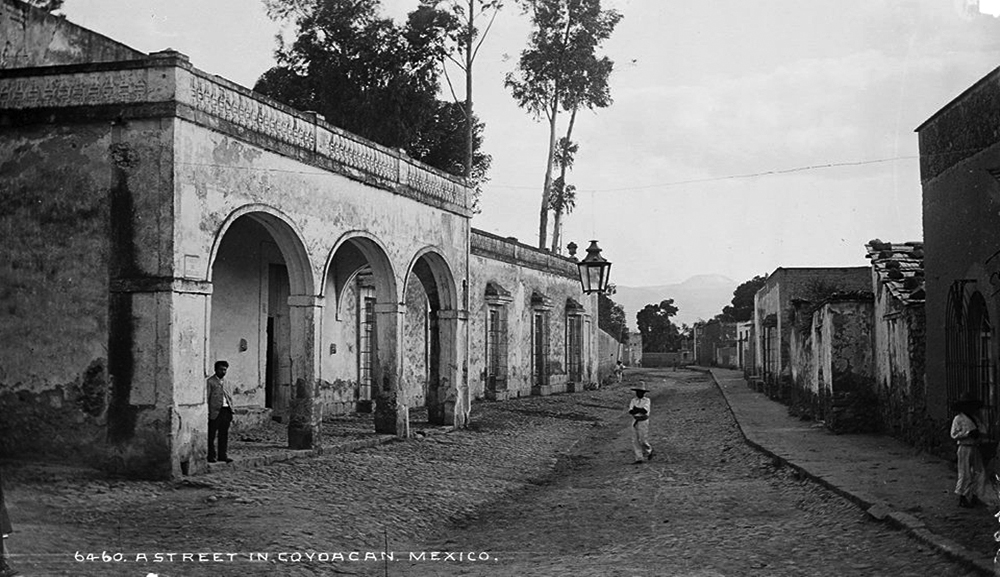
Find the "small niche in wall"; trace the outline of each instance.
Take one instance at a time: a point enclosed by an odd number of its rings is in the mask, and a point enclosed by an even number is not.
[[[246,352],[248,349],[248,343],[246,339],[242,337],[239,341],[239,351],[242,352]]]

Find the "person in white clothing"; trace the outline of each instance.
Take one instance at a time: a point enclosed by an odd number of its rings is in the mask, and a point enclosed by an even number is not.
[[[651,406],[650,398],[645,396],[648,391],[644,383],[640,383],[631,389],[635,392],[635,397],[630,401],[628,412],[633,418],[633,446],[635,457],[634,463],[638,464],[652,458],[654,452],[648,441],[649,417]]]
[[[953,420],[950,435],[957,442],[958,477],[955,492],[959,497],[959,506],[969,508],[976,506],[979,501],[978,495],[982,494],[985,489],[985,473],[981,455],[978,449],[979,439],[985,431],[976,415],[982,406],[982,402],[970,393],[966,393],[952,405],[957,413]]]

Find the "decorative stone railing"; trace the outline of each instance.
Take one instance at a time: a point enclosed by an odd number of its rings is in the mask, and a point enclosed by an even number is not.
[[[471,250],[473,254],[507,262],[575,279],[579,277],[578,267],[573,260],[553,254],[547,251],[523,244],[513,239],[500,237],[474,228],[471,233]]]
[[[219,77],[210,75],[193,68],[184,54],[168,51],[151,54],[147,59],[119,62],[0,70],[0,112],[84,107],[144,106],[152,104],[174,104],[174,114],[187,116],[212,128],[295,157],[435,206],[470,216],[469,192],[462,178],[450,175],[409,158],[405,153],[384,147],[330,125],[319,114],[297,111]],[[149,114],[164,114],[160,110]]]

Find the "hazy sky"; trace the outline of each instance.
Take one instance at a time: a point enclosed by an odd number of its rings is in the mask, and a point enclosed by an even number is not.
[[[1000,63],[1000,18],[1000,0],[899,0],[716,0],[712,1],[606,0],[625,15],[605,49],[617,64],[612,79],[613,107],[578,117],[574,135],[581,148],[569,181],[578,187],[577,209],[566,220],[564,238],[583,246],[596,237],[613,265],[611,281],[627,286],[666,284],[699,274],[719,273],[739,282],[781,266],[865,266],[864,242],[876,237],[897,242],[921,239],[921,199],[915,127]],[[169,47],[187,54],[195,66],[249,87],[273,62],[274,36],[279,30],[255,0],[66,0],[63,12],[72,20],[147,53]],[[513,6],[501,13],[477,61],[475,88],[477,112],[486,123],[486,149],[495,159],[475,227],[535,244],[548,129],[520,110],[502,86],[504,73],[512,70],[529,31],[526,21]],[[416,0],[382,0],[389,14],[402,15],[417,4]]]

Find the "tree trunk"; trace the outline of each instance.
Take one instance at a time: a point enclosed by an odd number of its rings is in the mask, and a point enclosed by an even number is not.
[[[475,0],[469,0],[469,8],[466,55],[466,99],[465,103],[466,131],[466,154],[464,175],[466,179],[470,179],[472,170],[474,150],[473,87],[472,83],[473,79],[472,68],[473,61],[474,17]]]
[[[553,217],[552,240],[551,251],[556,254],[560,254],[561,230],[562,223],[561,222],[562,211],[558,209],[554,211]]]
[[[561,217],[565,203],[560,203],[554,212],[553,229],[551,251],[556,254],[561,254]],[[574,108],[571,114],[565,138],[568,145],[571,141],[571,136],[573,129],[578,108]],[[567,184],[566,182],[567,164],[564,160],[560,167],[560,177],[563,183],[563,194],[565,194]]]
[[[548,214],[551,194],[552,174],[552,168],[556,138],[556,127],[558,107],[558,103],[557,99],[553,99],[553,105],[550,111],[550,115],[549,119],[550,127],[549,142],[545,174],[540,212],[539,237],[538,247],[545,250],[547,237]]]

